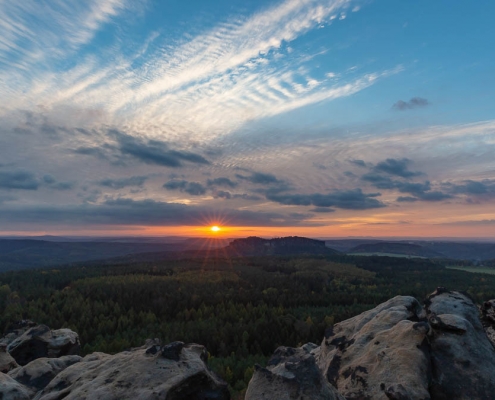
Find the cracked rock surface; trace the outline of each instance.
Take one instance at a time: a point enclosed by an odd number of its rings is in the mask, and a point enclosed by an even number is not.
[[[263,400],[278,399],[282,400],[303,399],[345,400],[345,398],[339,394],[337,390],[325,379],[315,362],[315,358],[312,352],[317,346],[313,344],[307,344],[299,348],[283,347],[279,347],[269,361],[267,367],[263,368],[257,365],[252,379],[249,385],[245,398],[247,400]]]
[[[174,348],[180,347],[176,358],[165,357],[162,351],[147,351],[147,349],[138,349],[111,355],[100,353],[94,353],[85,357],[79,362],[67,368],[57,375],[35,398],[36,400],[77,399],[100,400],[139,399],[146,400],[156,399],[177,400],[181,399],[202,400],[225,400],[230,398],[226,384],[207,368],[205,361],[207,356],[205,348],[199,344],[182,344],[178,347],[174,341]]]
[[[425,300],[425,307],[432,330],[430,341],[430,349],[433,377],[430,391],[433,399],[489,399],[494,398],[495,390],[495,351],[486,334],[479,316],[478,308],[466,294],[439,288]]]

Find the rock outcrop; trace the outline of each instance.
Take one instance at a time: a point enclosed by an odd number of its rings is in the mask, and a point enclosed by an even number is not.
[[[282,400],[311,399],[334,400],[345,400],[329,382],[324,377],[316,364],[312,351],[318,347],[314,344],[307,344],[299,348],[279,347],[269,361],[266,368],[256,365],[254,374],[246,393],[245,400],[267,400],[278,399]]]
[[[429,324],[432,328],[432,334],[430,338],[430,353],[432,366],[433,378],[430,390],[432,398],[441,400],[482,399],[490,399],[495,397],[495,351],[485,332],[479,317],[478,309],[469,297],[461,293],[439,288],[428,297],[425,304]]]
[[[483,303],[481,307],[482,317],[482,322],[489,340],[495,347],[495,300],[490,300]]]
[[[80,349],[80,344],[78,334],[69,329],[50,330],[46,325],[36,325],[30,321],[21,321],[21,326],[10,333],[0,340],[0,346],[5,345],[7,351],[15,360],[19,365],[23,366],[36,359],[44,357],[51,358],[55,358],[67,355],[74,355],[79,353]]]
[[[79,341],[76,333],[66,329],[51,331],[44,325],[37,325],[29,321],[22,321],[20,325],[0,340],[0,345],[5,350],[0,355],[5,371],[0,373],[0,400],[14,400],[97,399],[107,400],[136,399],[148,400],[155,399],[178,400],[182,399],[201,400],[226,400],[230,398],[227,384],[207,368],[207,350],[202,345],[174,342],[162,347],[158,339],[148,340],[144,346],[112,355],[101,353],[93,353],[83,358],[78,355],[61,355],[66,352],[74,352],[79,349]]]
[[[226,400],[230,398],[226,383],[213,374],[206,366],[207,353],[204,347],[196,344],[185,344],[181,342],[176,342],[166,346],[154,345],[147,349],[139,349],[111,355],[100,353],[94,353],[83,358],[80,362],[65,369],[54,378],[36,398],[38,400],[74,399],[109,400],[132,399],[156,399],[177,400],[181,399],[202,400]]]
[[[425,322],[420,322],[423,312],[420,304],[412,297],[398,296],[373,309],[335,325],[335,327],[327,332],[320,348],[316,351],[318,363],[328,381],[338,389],[348,399],[362,398],[378,399],[429,399],[428,389],[430,377],[429,365],[430,365],[426,341],[430,326]]]
[[[18,365],[14,358],[7,352],[6,345],[0,345],[0,372],[5,373],[6,373],[13,369],[18,367]]]
[[[31,399],[32,392],[31,392],[25,387],[4,373],[0,373],[0,399],[5,400],[27,400]]]
[[[309,374],[306,369],[294,367],[299,364],[308,363],[309,355],[313,356],[322,375],[345,399],[374,400],[486,400],[495,398],[495,350],[487,335],[495,325],[495,300],[485,302],[482,307],[483,317],[469,296],[459,292],[439,288],[426,299],[424,308],[413,297],[398,296],[378,306],[355,317],[339,323],[327,331],[320,347],[292,349],[282,347],[276,350],[266,369],[258,368],[248,387],[249,400],[257,398],[292,399],[291,395],[296,392]],[[308,395],[302,392],[301,399],[327,399],[326,395],[315,390]],[[314,388],[324,387],[315,378]]]
[[[75,355],[70,356],[63,356],[59,358],[39,358],[29,363],[25,366],[17,368],[8,373],[9,376],[34,391],[40,390],[47,386],[53,379],[59,373],[68,367],[82,360],[82,357]]]

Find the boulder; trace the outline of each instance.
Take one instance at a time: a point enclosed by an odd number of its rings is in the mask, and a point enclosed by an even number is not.
[[[66,355],[75,355],[79,353],[80,349],[80,344],[78,334],[69,329],[50,330],[46,325],[38,325],[24,330],[21,335],[13,339],[12,333],[6,337],[5,341],[8,341],[7,350],[19,365],[23,366],[36,359],[44,357],[51,358],[60,357]]]
[[[69,366],[81,361],[82,357],[75,355],[63,356],[59,358],[39,358],[31,362],[24,366],[11,371],[8,375],[20,383],[36,391],[43,389],[55,376]]]
[[[94,353],[85,357],[79,362],[70,366],[58,374],[35,398],[36,400],[75,399],[107,400],[134,399],[146,400],[157,399],[177,400],[181,399],[200,400],[226,400],[230,398],[226,383],[209,370],[206,364],[207,354],[203,346],[195,344],[186,344],[179,342],[175,342],[170,346],[162,347],[156,344],[147,349],[138,349],[111,355],[100,353]]]
[[[314,351],[319,366],[328,381],[347,399],[381,399],[385,400],[396,399],[430,399],[428,388],[431,375],[427,341],[429,326],[423,321],[424,313],[418,301],[412,297],[404,296],[397,296],[382,304],[353,318],[340,322],[327,332],[320,348]]]
[[[346,400],[337,391],[334,387],[330,385],[317,367],[313,354],[311,353],[317,346],[313,344],[307,344],[299,348],[283,347],[279,347],[269,361],[266,368],[256,365],[254,374],[249,384],[245,397],[246,400],[286,400],[297,399]]]
[[[17,367],[18,367],[18,365],[14,358],[6,351],[6,345],[1,345],[0,343],[0,372],[6,373],[11,370]]]
[[[478,309],[471,299],[465,294],[453,291],[449,291],[443,288],[439,288],[425,300],[425,307],[432,332],[430,339],[432,371],[433,378],[430,390],[432,398],[440,400],[481,399],[492,399],[495,392],[495,351],[484,330]]]
[[[29,390],[13,379],[7,375],[0,372],[0,399],[5,400],[29,400],[32,394]]]

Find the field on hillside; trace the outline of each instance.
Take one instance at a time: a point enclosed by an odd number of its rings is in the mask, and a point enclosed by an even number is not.
[[[445,268],[453,270],[458,270],[473,273],[487,274],[491,275],[495,275],[495,268],[485,267],[465,266],[448,266]]]
[[[375,256],[386,257],[407,258],[422,258],[424,259],[426,257],[411,255],[392,253],[374,252],[372,253],[349,253],[350,255],[357,256]]]

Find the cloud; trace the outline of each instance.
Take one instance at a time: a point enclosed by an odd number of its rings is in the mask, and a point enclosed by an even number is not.
[[[74,183],[70,182],[58,182],[50,186],[52,188],[58,190],[70,190],[74,188]]]
[[[421,196],[425,194],[425,192],[427,192],[431,190],[431,185],[429,181],[426,181],[423,183],[401,182],[397,181],[393,183],[395,183],[396,187],[400,192],[412,194],[417,196]]]
[[[452,193],[457,194],[461,194],[477,196],[483,196],[490,197],[495,195],[495,180],[486,179],[481,181],[467,180],[464,181],[460,184],[444,183],[444,187]]]
[[[354,160],[349,160],[349,162],[357,166],[365,168],[367,167],[366,163],[362,160],[356,159]]]
[[[100,204],[63,205],[13,206],[3,206],[0,210],[0,222],[3,226],[14,223],[27,223],[32,227],[38,224],[45,226],[58,226],[69,221],[80,226],[94,226],[98,225],[109,226],[121,225],[128,226],[200,226],[210,224],[207,216],[215,214],[218,219],[218,212],[205,207],[195,206],[173,203],[159,202],[149,199],[138,201],[126,198],[108,200]],[[223,208],[220,217],[232,226],[316,226],[317,224],[309,220],[311,216],[307,214],[285,214],[270,212],[258,212],[246,210],[239,210]]]
[[[335,212],[335,210],[331,208],[323,207],[316,207],[314,208],[309,210],[310,212],[321,213],[328,213]]]
[[[419,200],[418,198],[409,196],[401,196],[396,199],[397,202],[415,202]]]
[[[24,69],[28,65],[37,61],[45,63],[47,59],[59,58],[68,53],[91,41],[98,30],[127,7],[124,0],[89,0],[82,2],[75,0],[69,0],[65,1],[57,0],[41,3],[35,0],[24,0],[20,2],[0,2],[0,15],[2,15],[2,38],[0,48],[0,63]]]
[[[258,196],[244,193],[235,193],[235,194],[228,191],[218,190],[217,190],[213,192],[213,196],[216,198],[231,199],[239,199],[251,201],[257,201],[262,200],[262,198]]]
[[[51,175],[44,175],[43,177],[43,181],[48,184],[52,184],[56,182],[55,178]]]
[[[56,190],[62,190],[62,191],[66,190],[70,190],[74,187],[74,183],[70,182],[57,182],[57,181],[52,175],[48,174],[43,176],[43,182],[49,187]]]
[[[238,179],[246,180],[252,183],[262,185],[282,184],[286,182],[285,181],[277,179],[275,175],[266,173],[255,172],[248,176],[244,176],[240,174],[235,174]]]
[[[389,177],[383,175],[372,172],[363,175],[362,175],[361,179],[364,181],[370,182],[374,187],[381,189],[395,189],[397,185],[398,184]]]
[[[178,190],[182,192],[185,192],[191,195],[196,196],[202,195],[206,193],[206,188],[198,182],[190,182],[183,180],[177,181],[179,180],[173,180],[168,182],[163,185],[164,188],[170,190]]]
[[[213,195],[214,195],[215,198],[218,198],[231,199],[232,197],[231,193],[227,191],[217,190],[219,191],[215,191]]]
[[[118,133],[117,138],[119,145],[119,149],[123,155],[129,155],[142,162],[148,164],[152,164],[170,167],[180,167],[183,165],[183,161],[199,164],[210,164],[203,156],[191,152],[175,150],[170,149],[166,142],[155,140],[144,140],[120,133]]]
[[[39,186],[39,181],[32,172],[21,170],[17,171],[0,171],[0,189],[12,189],[33,190],[37,190]]]
[[[142,186],[148,178],[147,176],[132,176],[132,177],[112,179],[109,178],[101,180],[97,183],[101,186],[108,187],[114,189],[120,189],[131,186]]]
[[[6,202],[9,202],[18,200],[18,198],[14,196],[8,195],[0,195],[0,204],[2,204]]]
[[[350,8],[351,0],[308,1],[304,0],[284,0],[250,15],[234,16],[209,28],[195,30],[173,40],[156,32],[142,32],[149,36],[140,43],[133,42],[121,32],[130,25],[124,21],[118,20],[118,34],[109,27],[107,47],[93,40],[97,31],[137,3],[123,0],[110,0],[79,2],[73,0],[68,4],[50,8],[48,16],[34,0],[26,0],[27,6],[8,7],[15,20],[15,25],[25,32],[30,32],[28,41],[36,44],[36,51],[25,51],[25,55],[35,55],[34,59],[18,62],[13,62],[4,73],[0,72],[0,81],[6,82],[8,93],[17,94],[15,105],[11,101],[0,103],[7,110],[31,108],[33,104],[42,104],[48,110],[64,107],[92,111],[93,117],[108,125],[119,124],[132,127],[137,132],[145,132],[148,137],[175,142],[192,140],[203,141],[204,136],[221,137],[234,132],[248,122],[282,114],[309,105],[352,95],[373,85],[381,79],[399,72],[401,67],[340,79],[338,86],[334,79],[315,73],[312,60],[303,61],[303,57],[295,52],[281,63],[279,56],[290,43]],[[83,44],[89,44],[74,63],[74,49]],[[30,27],[30,19],[40,17],[44,24]],[[57,54],[56,60],[40,64],[40,59],[52,59],[52,54]],[[66,44],[67,37],[85,37]],[[45,43],[45,33],[52,38]],[[67,32],[72,20],[75,26]]]
[[[453,196],[449,194],[441,192],[442,191],[430,191],[418,194],[418,196],[421,200],[426,201],[440,201],[448,199],[451,199]]]
[[[328,168],[325,165],[318,163],[313,162],[312,166],[320,170],[325,170]]]
[[[385,207],[385,205],[374,197],[381,195],[378,193],[366,194],[360,189],[353,189],[355,190],[337,191],[331,193],[325,194],[316,193],[307,195],[301,194],[271,193],[269,191],[266,195],[266,199],[286,205],[294,205],[307,206],[311,205],[317,207],[334,207],[344,209],[361,210]]]
[[[405,178],[409,178],[417,176],[423,175],[423,173],[418,171],[409,171],[408,166],[412,161],[406,158],[398,159],[389,158],[384,161],[380,162],[374,166],[373,170],[377,172],[383,172],[387,173],[391,175],[399,176]]]
[[[105,152],[101,148],[95,147],[88,147],[83,146],[73,149],[73,152],[76,154],[85,155],[89,155],[94,156],[101,159],[107,159],[107,156]]]
[[[244,193],[245,194],[233,194],[232,198],[236,199],[240,199],[252,201],[257,201],[262,200],[262,198],[258,196]]]
[[[76,154],[93,156],[108,161],[114,165],[128,165],[131,160],[138,161],[145,164],[162,166],[176,168],[183,167],[185,162],[193,164],[207,165],[211,163],[201,155],[187,150],[178,149],[172,148],[168,142],[140,137],[135,137],[115,128],[99,131],[95,131],[90,134],[90,142],[99,143],[96,146],[86,145],[76,147],[71,151]]]
[[[207,184],[209,186],[221,186],[233,188],[237,186],[237,182],[233,181],[228,178],[224,177],[219,177],[212,179],[208,179]]]
[[[430,104],[427,99],[422,98],[418,97],[413,97],[415,98],[412,98],[407,102],[400,100],[395,103],[392,107],[393,109],[401,111],[423,107],[425,107]]]
[[[401,196],[397,198],[397,202],[412,202],[420,200],[427,201],[440,201],[452,198],[451,194],[440,191],[431,191],[431,184],[429,181],[419,182],[411,182],[410,178],[422,175],[424,173],[417,171],[409,171],[408,166],[411,160],[405,158],[401,159],[388,159],[377,164],[372,168],[372,172],[367,173],[361,176],[361,180],[368,182],[373,186],[379,189],[386,190],[397,190],[402,193],[407,193],[413,196]],[[384,173],[390,175],[399,177],[405,180],[395,180],[383,174]]]
[[[461,221],[449,222],[438,224],[439,225],[449,225],[470,226],[486,226],[495,225],[495,219],[484,219],[482,220],[467,220]]]

